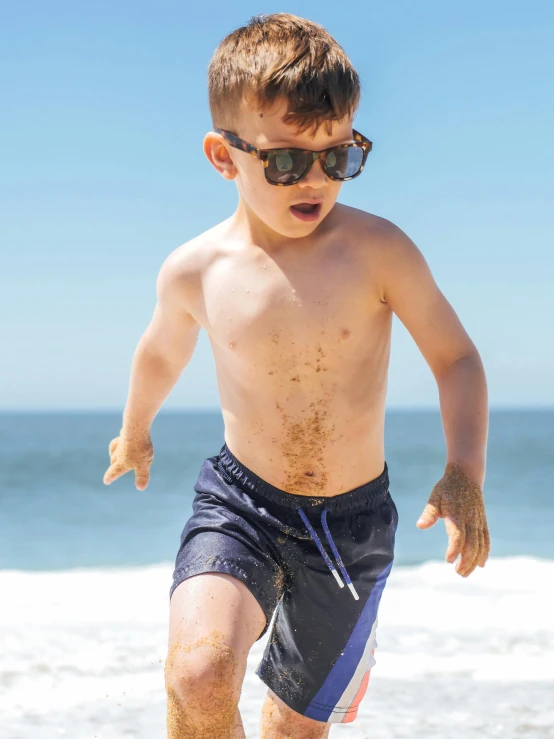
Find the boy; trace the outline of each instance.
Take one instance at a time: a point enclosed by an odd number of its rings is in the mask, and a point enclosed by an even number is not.
[[[208,332],[215,358],[226,440],[219,453],[205,460],[196,483],[193,514],[183,529],[170,594],[169,648],[165,667],[169,739],[245,737],[237,705],[250,646],[266,632],[275,610],[275,621],[257,673],[269,688],[260,719],[262,739],[327,737],[332,723],[354,720],[374,662],[378,604],[392,565],[398,514],[390,493],[384,454],[384,416],[392,316],[394,312],[411,333],[437,380],[447,449],[447,465],[417,525],[426,529],[444,517],[449,540],[446,558],[464,578],[487,561],[490,545],[482,492],[487,430],[487,387],[480,357],[413,242],[388,220],[335,202],[343,181],[361,174],[372,143],[351,127],[360,92],[358,77],[342,49],[321,26],[286,13],[257,17],[222,40],[208,68],[210,105],[214,128],[204,139],[204,154],[222,177],[236,182],[240,201],[232,217],[176,249],[164,262],[157,281],[158,301],[152,321],[137,347],[120,436],[110,442],[111,465],[103,478],[106,484],[134,468],[138,490],[146,489],[153,453],[149,430],[156,414],[191,357],[201,326]]]

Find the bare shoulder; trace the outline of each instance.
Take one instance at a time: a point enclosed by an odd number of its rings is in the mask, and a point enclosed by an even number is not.
[[[185,301],[190,308],[201,290],[202,278],[205,273],[218,257],[218,246],[221,242],[223,223],[218,225],[180,245],[171,252],[165,259],[160,269],[157,280],[157,287],[158,295],[165,295]]]
[[[373,273],[381,272],[390,274],[390,272],[414,269],[425,264],[425,260],[420,250],[413,241],[398,225],[383,217],[352,207],[341,205],[342,212],[340,216],[343,226],[347,224],[348,231],[353,241],[359,245],[363,252],[364,258],[368,259]]]
[[[184,279],[198,277],[218,256],[218,246],[223,235],[223,223],[218,225],[187,241],[175,248],[166,258],[162,266],[162,270],[170,275]]]
[[[372,213],[346,205],[340,203],[340,218],[341,228],[347,227],[349,232],[353,237],[357,237],[359,241],[373,257],[379,256],[386,257],[395,251],[419,251],[414,243],[404,231],[390,220]]]
[[[416,281],[429,279],[429,269],[423,254],[413,241],[398,225],[383,217],[352,207],[342,205],[339,219],[342,229],[346,228],[351,243],[356,247],[360,258],[367,267],[367,273],[372,285],[381,302],[387,302],[387,296],[393,284],[402,284],[405,279]]]

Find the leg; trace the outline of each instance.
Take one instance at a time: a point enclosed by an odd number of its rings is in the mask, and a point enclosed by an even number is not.
[[[269,689],[263,706],[260,726],[261,730],[260,739],[325,739],[329,736],[330,724],[308,718],[294,711]]]
[[[246,585],[228,574],[212,572],[193,576],[183,581],[175,590],[171,598],[170,611],[168,657],[165,666],[165,680],[168,699],[167,710],[168,739],[244,739],[245,735],[238,709],[238,703],[245,671],[248,652],[263,630],[266,620],[263,610]]]
[[[314,541],[288,539],[287,546],[296,548],[288,559],[290,574],[285,591],[277,606],[272,631],[262,659],[256,671],[261,680],[292,710],[288,711],[270,695],[264,709],[262,726],[265,730],[264,739],[294,736],[287,728],[292,725],[303,727],[297,729],[297,736],[316,737],[327,736],[325,724],[353,722],[356,718],[360,703],[366,692],[375,660],[377,617],[380,599],[393,563],[394,534],[397,520],[391,501],[387,496],[369,515],[360,516],[357,522],[355,509],[342,516],[332,516],[334,539],[322,513],[320,524],[315,510],[310,509]],[[321,548],[317,546],[315,525],[322,528],[339,564],[344,581],[342,590],[330,567],[326,570],[321,567]],[[315,723],[302,723],[300,717],[311,720]],[[344,587],[344,582],[352,583],[352,589]],[[389,494],[384,485],[380,495]]]

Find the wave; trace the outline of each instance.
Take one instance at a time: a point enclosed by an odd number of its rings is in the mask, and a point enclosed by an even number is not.
[[[3,652],[0,667],[0,711],[13,739],[32,735],[38,739],[57,736],[116,738],[129,735],[140,737],[161,736],[164,717],[163,667],[165,663],[172,563],[163,562],[157,565],[41,572],[9,570],[0,571],[1,610],[0,629]],[[429,698],[427,691],[444,692],[445,700],[455,692],[475,701],[475,681],[479,681],[480,709],[475,702],[471,720],[490,720],[490,704],[499,705],[511,683],[528,686],[520,704],[544,704],[544,716],[548,715],[554,677],[554,625],[550,595],[554,574],[554,561],[523,557],[493,558],[467,578],[461,578],[449,563],[434,561],[415,566],[394,566],[381,600],[372,680],[383,704],[388,702],[391,688],[378,693],[385,681],[412,688],[397,688],[396,697],[415,690],[423,702]],[[267,637],[256,643],[251,652],[241,701],[247,736],[256,736],[257,718],[265,689],[254,673]],[[446,736],[446,725],[428,728],[427,736]],[[397,735],[391,722],[390,734],[383,727],[382,737]],[[128,734],[129,726],[139,726],[134,733]],[[97,730],[102,715],[102,732]]]

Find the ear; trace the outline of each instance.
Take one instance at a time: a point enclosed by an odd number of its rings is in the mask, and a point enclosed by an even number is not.
[[[237,174],[237,169],[233,162],[230,154],[229,147],[221,135],[211,131],[205,135],[203,143],[203,149],[207,158],[214,168],[227,180],[234,180]]]

